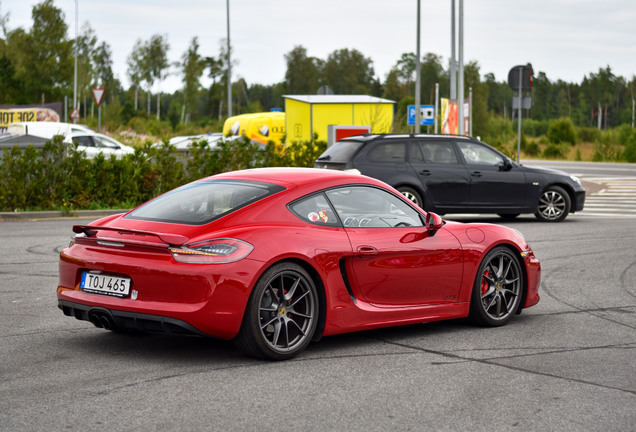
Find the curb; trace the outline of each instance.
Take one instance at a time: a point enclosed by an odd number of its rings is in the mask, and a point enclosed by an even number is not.
[[[32,220],[55,219],[78,218],[91,218],[95,219],[116,214],[128,212],[130,209],[107,209],[103,210],[80,210],[68,212],[56,211],[45,211],[23,212],[0,212],[0,222],[5,221],[27,221]]]

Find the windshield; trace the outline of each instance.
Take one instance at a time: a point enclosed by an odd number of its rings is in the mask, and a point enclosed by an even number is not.
[[[145,220],[193,225],[203,225],[221,217],[247,205],[283,190],[282,186],[265,183],[245,181],[221,181],[207,180],[192,183],[167,193],[143,205],[126,216],[127,219]]]

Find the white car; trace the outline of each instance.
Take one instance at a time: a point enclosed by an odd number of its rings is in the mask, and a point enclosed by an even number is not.
[[[120,160],[125,154],[132,154],[136,151],[134,148],[123,144],[107,136],[93,132],[78,132],[66,137],[66,142],[71,142],[77,145],[77,150],[85,152],[87,158],[95,158],[99,153],[103,153],[106,158],[113,154]]]
[[[35,121],[33,122],[16,122],[9,125],[6,132],[9,134],[24,135],[31,135],[44,138],[48,140],[52,139],[56,135],[69,136],[67,135],[74,133],[94,133],[91,129],[84,125],[58,122]]]
[[[223,135],[220,133],[210,133],[206,134],[190,136],[180,136],[174,137],[169,140],[169,145],[174,145],[177,150],[181,152],[188,152],[190,149],[193,142],[207,141],[210,149],[214,148],[219,140],[223,139]],[[163,143],[156,143],[155,146],[159,146]]]

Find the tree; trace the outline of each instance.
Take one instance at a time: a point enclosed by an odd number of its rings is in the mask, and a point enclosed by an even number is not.
[[[168,74],[167,70],[170,65],[167,58],[167,53],[169,49],[169,45],[167,41],[167,36],[156,34],[151,37],[146,46],[144,52],[144,60],[145,74],[149,87],[149,92],[156,82],[157,92],[157,119],[160,120],[160,89],[162,80],[166,78]]]
[[[321,73],[324,63],[323,61],[314,57],[308,57],[306,49],[299,45],[284,56],[286,61],[287,67],[285,77],[285,83],[286,91],[291,94],[315,94],[321,84]]]
[[[138,108],[138,91],[141,84],[144,80],[144,67],[143,63],[144,59],[144,46],[140,38],[138,39],[135,44],[132,51],[127,58],[127,63],[128,67],[127,71],[127,75],[132,87],[134,88],[134,100],[135,98],[134,106],[135,112]]]
[[[354,49],[341,49],[331,53],[325,63],[323,71],[323,81],[332,88],[335,94],[369,94],[374,87],[374,72],[371,59],[364,57],[362,53]]]
[[[106,94],[110,95],[111,99],[112,100],[118,87],[118,83],[114,76],[112,68],[113,62],[112,57],[112,53],[109,43],[103,42],[94,49],[92,57],[94,66],[94,86],[100,86],[105,88]]]
[[[199,47],[198,38],[194,36],[189,47],[182,57],[182,61],[180,65],[183,76],[184,87],[183,91],[184,95],[184,106],[182,110],[181,122],[185,122],[185,118],[189,118],[196,103],[196,98],[201,86],[200,79],[206,66],[206,60],[198,53]]]
[[[94,81],[93,56],[97,42],[97,38],[94,31],[87,21],[82,27],[81,33],[78,37],[77,44],[78,55],[77,76],[78,101],[84,100],[84,112],[86,112],[86,98],[90,97],[92,88]]]
[[[6,18],[2,18],[5,22],[2,23],[6,37],[6,56],[12,64],[14,72],[14,77],[18,77],[22,84],[20,93],[16,98],[22,103],[33,103],[45,101],[60,100],[70,87],[73,71],[72,43],[67,38],[67,28],[62,11],[53,5],[53,0],[45,0],[32,8],[32,14],[33,24],[31,30],[27,32],[20,28],[8,32],[6,26]]]
[[[489,118],[487,105],[489,88],[486,83],[481,82],[480,75],[480,67],[476,61],[472,61],[464,66],[465,88],[464,95],[469,96],[468,88],[472,88],[473,98],[472,123],[473,121],[473,135],[483,135]]]

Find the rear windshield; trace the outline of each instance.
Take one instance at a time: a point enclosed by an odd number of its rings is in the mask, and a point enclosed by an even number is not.
[[[143,205],[125,217],[129,219],[154,221],[193,225],[203,225],[248,205],[285,189],[281,186],[266,183],[246,181],[224,181],[200,181],[189,184],[169,192]]]
[[[317,160],[321,162],[347,162],[351,160],[359,148],[364,145],[365,142],[349,140],[343,140],[337,142],[327,149]]]

